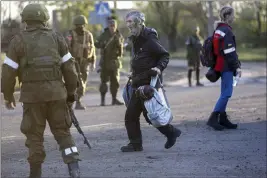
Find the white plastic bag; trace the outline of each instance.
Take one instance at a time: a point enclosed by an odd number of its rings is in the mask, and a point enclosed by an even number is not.
[[[172,121],[173,117],[172,113],[170,108],[166,97],[165,92],[161,83],[161,89],[160,87],[158,92],[155,88],[158,78],[158,74],[156,77],[152,77],[150,85],[154,88],[154,95],[150,100],[146,100],[144,103],[144,105],[147,111],[147,115],[150,121],[154,127],[159,127],[164,126],[168,124]]]

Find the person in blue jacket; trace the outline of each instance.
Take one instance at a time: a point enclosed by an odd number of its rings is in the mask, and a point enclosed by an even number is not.
[[[216,130],[223,130],[224,128],[233,129],[237,129],[237,124],[232,124],[229,120],[229,118],[226,113],[226,109],[229,98],[232,96],[233,88],[233,77],[237,75],[241,76],[241,64],[238,58],[236,47],[235,35],[233,34],[231,25],[234,20],[234,9],[229,6],[223,6],[220,11],[220,15],[221,21],[215,23],[214,28],[215,26],[215,31],[213,35],[213,47],[214,53],[216,57],[216,63],[214,69],[217,73],[218,71],[221,75],[221,94],[216,104],[214,109],[209,118],[207,124]]]

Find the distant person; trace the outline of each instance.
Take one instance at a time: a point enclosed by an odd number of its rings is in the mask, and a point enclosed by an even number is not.
[[[80,71],[79,77],[80,77],[82,83],[80,84],[78,89],[77,91],[78,97],[78,101],[76,101],[75,109],[83,110],[87,108],[81,103],[81,99],[84,95],[86,90],[88,74],[89,74],[89,69],[94,70],[95,68],[96,56],[93,36],[91,32],[85,29],[85,25],[88,24],[86,17],[82,15],[79,15],[75,17],[73,21],[73,25],[75,25],[75,28],[69,31],[67,36],[67,40],[70,51],[70,52],[75,59],[78,64]]]
[[[215,71],[220,73],[221,77],[221,93],[219,98],[212,113],[211,114],[207,124],[216,130],[223,130],[224,128],[231,129],[237,129],[237,124],[232,124],[229,120],[229,118],[226,113],[226,109],[229,98],[232,96],[233,88],[233,76],[237,75],[241,76],[241,69],[240,71],[241,64],[239,60],[238,61],[238,56],[236,50],[236,44],[235,37],[232,31],[232,27],[230,26],[234,20],[234,9],[229,6],[225,6],[221,8],[219,16],[221,21],[215,23],[215,31],[213,37],[213,47],[214,53],[217,57],[216,62],[214,69]]]
[[[124,39],[122,35],[117,28],[117,21],[113,19],[110,18],[108,21],[108,28],[105,28],[103,33],[98,37],[95,43],[96,48],[100,48],[101,52],[101,59],[100,59],[98,72],[100,72],[100,76],[101,82],[99,89],[101,96],[101,106],[105,106],[106,105],[105,98],[106,94],[108,91],[108,87],[107,82],[111,81],[110,82],[110,90],[112,97],[112,105],[124,105],[124,103],[117,99],[117,95],[119,87],[120,71],[120,70],[122,66],[121,61],[122,56],[123,58],[123,51]]]
[[[186,42],[187,47],[187,51],[188,69],[188,84],[190,88],[192,85],[192,80],[191,82],[192,76],[192,72],[195,71],[196,71],[196,86],[203,86],[202,82],[201,84],[200,81],[200,52],[202,44],[201,45],[202,38],[199,33],[200,33],[200,31],[199,27],[195,27],[197,28],[194,28],[194,31],[191,36],[189,36]]]

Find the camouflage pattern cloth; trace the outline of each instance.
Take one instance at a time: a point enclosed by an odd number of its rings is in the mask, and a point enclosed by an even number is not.
[[[68,35],[67,36],[67,40],[70,51],[70,52],[75,59],[79,66],[80,70],[80,77],[82,81],[82,83],[78,89],[77,92],[79,100],[85,93],[87,83],[87,79],[89,72],[89,67],[91,66],[95,66],[96,58],[96,56],[94,42],[93,36],[91,32],[87,30],[82,31],[78,29],[73,29],[75,30],[70,30]]]
[[[101,50],[101,60],[99,66],[100,64],[101,69],[105,70],[117,70],[121,68],[122,67],[120,58],[122,57],[123,53],[123,45],[124,41],[123,37],[119,31],[118,30],[114,33],[116,34],[111,34],[107,27],[104,32],[98,37],[95,43],[96,48],[100,48]]]
[[[71,122],[66,100],[67,96],[73,95],[76,91],[78,78],[73,59],[69,51],[64,37],[48,28],[45,27],[43,23],[35,23],[28,24],[26,30],[15,36],[11,41],[2,67],[1,88],[4,95],[5,101],[12,101],[17,75],[21,84],[20,101],[23,102],[23,117],[21,125],[21,132],[27,137],[26,144],[29,150],[28,162],[32,165],[40,165],[44,160],[46,155],[44,149],[43,143],[44,139],[43,135],[46,125],[46,120],[48,121],[51,131],[60,147],[63,159],[66,164],[79,160],[79,156],[77,148],[73,140],[70,132]]]
[[[123,55],[123,45],[124,41],[123,37],[119,31],[118,30],[113,34],[112,35],[107,27],[104,32],[98,37],[95,43],[96,47],[101,49],[101,58],[99,64],[101,71],[100,77],[101,79],[101,84],[99,89],[101,93],[106,93],[107,91],[107,82],[110,81],[110,91],[114,99],[116,97],[119,86],[119,78],[120,80],[119,70],[122,66],[121,62],[121,58]]]
[[[189,37],[186,42],[187,48],[187,53],[188,67],[194,70],[195,70],[200,67],[200,57],[201,43],[201,37],[196,35],[193,35]]]

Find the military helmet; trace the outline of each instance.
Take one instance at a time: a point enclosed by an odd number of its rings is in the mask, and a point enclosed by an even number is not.
[[[86,17],[83,15],[79,15],[75,17],[73,21],[73,24],[76,25],[81,25],[88,24]]]
[[[47,8],[43,5],[41,4],[31,3],[33,4],[28,4],[23,10],[21,14],[22,22],[30,20],[40,21],[43,22],[47,22],[50,18]]]

